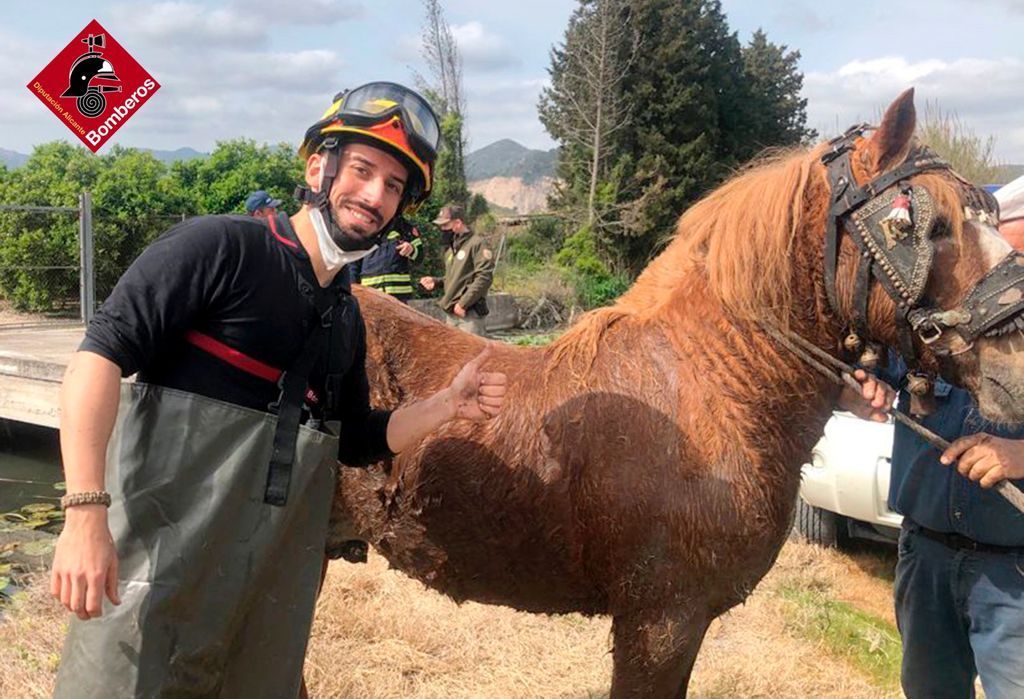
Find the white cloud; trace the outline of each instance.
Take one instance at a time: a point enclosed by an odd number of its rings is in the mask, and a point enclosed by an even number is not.
[[[966,58],[950,61],[930,59],[913,62],[898,56],[852,61],[832,72],[808,72],[805,77],[803,94],[808,100],[808,124],[828,136],[858,121],[876,121],[891,101],[906,88],[914,86],[919,118],[928,104],[937,105],[945,112],[953,112],[980,137],[995,136],[997,157],[1010,162],[1024,162],[1024,100],[1024,61],[1015,58],[989,59]]]
[[[451,26],[452,33],[462,55],[466,69],[484,72],[499,70],[519,66],[520,60],[513,48],[503,37],[487,31],[481,22],[472,21],[467,23]]]
[[[110,28],[116,35],[132,36],[141,49],[128,48],[162,86],[157,96],[132,120],[133,129],[122,132],[120,140],[126,144],[138,138],[139,144],[154,147],[176,147],[183,144],[202,149],[211,149],[215,141],[244,137],[273,142],[284,140],[297,143],[304,129],[322,113],[330,96],[323,77],[343,74],[347,63],[333,49],[270,50],[270,33],[277,24],[313,22],[315,13],[326,25],[355,15],[361,6],[347,0],[317,0],[296,14],[271,5],[270,0],[254,0],[247,5],[237,4],[214,9],[187,2],[164,2],[147,6],[119,6]]]
[[[0,45],[5,46],[5,59],[0,62],[0,102],[3,106],[3,117],[4,131],[18,135],[38,131],[45,134],[45,140],[70,136],[60,119],[53,116],[49,111],[26,86],[52,59],[56,52],[55,47],[39,40],[30,40],[7,31],[0,30]],[[18,141],[13,140],[5,144],[11,149],[29,152],[31,147],[22,147]]]
[[[117,143],[157,148],[192,147],[208,151],[216,141],[243,136],[271,142],[283,140],[297,142],[305,127],[320,117],[333,90],[365,80],[384,77],[412,84],[410,70],[423,70],[417,16],[405,16],[397,23],[384,5],[363,0],[306,0],[293,6],[276,0],[112,0],[104,0],[100,21],[163,87],[118,134]],[[507,136],[535,148],[551,145],[536,117],[538,85],[512,76],[524,72],[520,53],[528,49],[526,36],[513,41],[501,34],[517,25],[507,15],[542,16],[542,9],[502,8],[484,10],[474,3],[459,14],[467,20],[451,27],[464,59],[469,133],[475,148]],[[4,146],[27,153],[31,144],[68,136],[57,119],[51,117],[24,86],[51,58],[58,48],[45,32],[0,30],[0,37],[9,53],[0,67],[0,104],[4,104]],[[365,60],[368,46],[377,52],[381,45],[370,37],[382,26],[391,27],[386,62]],[[329,25],[351,20],[360,33],[347,39]],[[565,0],[523,0],[547,7]],[[280,31],[282,25],[301,25],[300,29]],[[526,73],[543,72],[532,66]]]
[[[242,13],[261,16],[261,22],[273,24],[296,24],[329,25],[343,21],[362,17],[366,13],[362,3],[357,0],[305,0],[289,3],[284,7],[280,0],[240,0],[233,5]]]
[[[501,36],[488,31],[480,21],[472,21],[464,24],[450,26],[452,35],[458,47],[466,73],[492,73],[516,68],[521,65],[521,61],[511,44]],[[414,63],[421,61],[423,54],[423,38],[419,35],[406,35],[396,40],[391,46],[391,52],[396,60]]]
[[[215,97],[209,97],[199,96],[197,97],[185,97],[180,100],[180,104],[186,114],[190,117],[207,117],[211,115],[219,114],[223,108],[221,100]]]
[[[553,147],[553,143],[542,127],[537,116],[536,106],[541,88],[548,83],[545,79],[496,80],[481,80],[467,81],[467,110],[471,141],[469,150],[475,150],[503,138],[510,138],[527,147],[545,149]]]
[[[172,1],[146,5],[142,4],[120,5],[111,8],[112,26],[117,27],[115,34],[131,35],[145,44],[160,45],[180,51],[185,47],[191,48],[209,45],[217,46],[258,49],[268,43],[268,29],[273,25],[265,19],[232,9],[209,9],[196,4]]]
[[[364,16],[363,6],[356,0],[305,0],[284,6],[277,0],[239,0],[224,8],[211,8],[195,3],[170,0],[151,4],[124,4],[111,7],[112,25],[116,26],[119,32],[136,37],[144,44],[158,43],[178,49],[208,46],[233,47],[242,50],[260,50],[269,44],[271,30],[282,25],[304,25],[327,26]]]
[[[163,86],[156,97],[133,121],[140,121],[139,135],[149,134],[149,140],[159,139],[163,147],[185,144],[202,149],[211,149],[214,141],[242,137],[271,142],[284,141],[298,143],[305,128],[317,119],[326,107],[330,97],[324,89],[323,76],[341,74],[346,64],[335,52],[327,50],[312,50],[293,52],[246,52],[210,49],[183,56],[172,51],[163,51],[153,56],[152,65],[147,66]]]
[[[219,58],[217,76],[204,76],[201,84],[206,88],[218,87],[238,90],[240,99],[250,104],[252,100],[245,100],[244,94],[248,90],[261,87],[272,88],[277,95],[311,92],[318,94],[324,92],[324,76],[339,75],[346,64],[333,50],[314,49],[295,52],[259,53],[229,53]],[[179,76],[180,81],[186,76]]]
[[[809,7],[802,2],[786,3],[782,7],[777,6],[775,14],[772,19],[773,23],[792,28],[801,33],[813,33],[824,32],[834,28],[835,24],[832,19],[824,15],[816,8]]]

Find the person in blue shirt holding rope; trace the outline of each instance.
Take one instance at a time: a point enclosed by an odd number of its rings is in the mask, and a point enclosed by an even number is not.
[[[1024,487],[1024,427],[1010,428],[983,420],[968,392],[937,380],[932,390],[933,411],[922,419],[923,425],[952,443],[943,454],[901,423],[895,426],[889,494],[889,507],[903,515],[894,592],[896,616],[903,647],[901,682],[908,698],[973,697],[975,678],[979,676],[988,699],[1024,697],[1024,516],[992,488],[1006,478]],[[860,399],[850,390],[844,394],[841,405],[861,417],[877,419],[894,398],[891,388],[860,370],[855,376],[863,384]],[[1024,251],[1024,226],[1014,226],[1024,215],[1024,187],[1008,187],[996,193],[1001,208],[1000,231],[1015,249]],[[911,397],[906,389],[907,365],[894,354],[879,378],[900,389],[897,410],[910,413]]]

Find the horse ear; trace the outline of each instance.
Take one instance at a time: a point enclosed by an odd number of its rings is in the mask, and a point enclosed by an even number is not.
[[[914,105],[914,88],[908,88],[887,109],[880,125],[871,138],[870,145],[875,173],[881,173],[904,160],[916,128],[916,111]]]

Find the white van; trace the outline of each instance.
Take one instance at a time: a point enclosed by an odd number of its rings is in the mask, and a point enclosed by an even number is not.
[[[886,423],[873,422],[860,419],[848,412],[837,411],[827,423],[822,437],[813,449],[810,463],[804,464],[795,518],[795,529],[807,540],[827,546],[834,546],[850,536],[896,542],[902,518],[887,506],[894,424],[891,419]]]

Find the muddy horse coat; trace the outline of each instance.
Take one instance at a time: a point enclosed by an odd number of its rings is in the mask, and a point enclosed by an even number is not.
[[[680,217],[675,239],[615,305],[586,315],[558,341],[546,348],[497,347],[490,368],[508,373],[510,390],[503,415],[484,425],[451,424],[410,452],[368,470],[342,469],[335,501],[336,539],[356,530],[399,569],[457,600],[477,600],[534,612],[612,614],[614,642],[613,696],[684,696],[693,664],[709,622],[744,599],[772,565],[790,527],[802,465],[830,415],[840,391],[764,333],[766,320],[793,331],[837,356],[858,314],[864,339],[899,346],[898,301],[873,277],[860,315],[855,306],[858,260],[867,256],[853,240],[850,218],[839,219],[834,307],[825,286],[825,236],[832,195],[822,146],[780,157],[738,175]],[[483,340],[449,329],[374,292],[359,294],[370,340],[368,372],[379,403],[390,405],[423,397],[444,386],[463,363],[479,352]],[[901,185],[925,191],[934,210],[926,235],[933,258],[923,295],[937,311],[955,308],[1010,249],[985,218],[970,215],[979,193],[943,167],[910,174]],[[1018,333],[981,335],[969,343],[950,328],[939,328],[938,337],[912,337],[923,371],[938,371],[972,391],[986,417],[1020,422],[1024,358]],[[856,183],[865,184],[915,157],[913,92],[894,101],[874,135],[851,140],[850,163]]]

